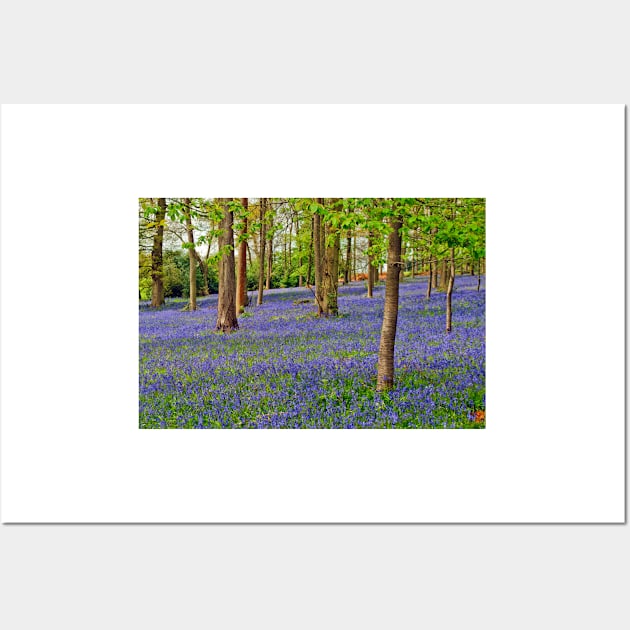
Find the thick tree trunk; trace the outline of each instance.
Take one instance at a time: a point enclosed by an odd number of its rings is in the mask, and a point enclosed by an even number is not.
[[[233,220],[233,213],[226,204],[220,226],[219,241],[219,249],[222,253],[219,264],[218,312],[217,316],[216,329],[223,332],[228,332],[238,329],[236,306],[236,275],[234,251]]]
[[[236,309],[238,314],[242,313],[248,304],[247,293],[247,242],[246,238],[247,232],[247,222],[248,198],[240,198],[244,209],[244,214],[238,253],[237,295]]]
[[[260,218],[259,249],[259,255],[258,260],[259,272],[258,293],[257,304],[262,306],[263,302],[265,272],[265,257],[266,235],[266,200],[261,198],[260,201]]]
[[[451,247],[450,254],[450,265],[446,296],[446,332],[451,332],[452,328],[452,294],[455,277],[455,270],[454,249]]]
[[[187,238],[189,246],[188,248],[189,260],[189,297],[188,310],[193,311],[197,309],[196,295],[197,291],[196,282],[196,260],[194,248],[194,236],[191,217],[191,199],[187,198],[184,201],[185,209],[184,213],[186,226]]]
[[[153,242],[151,275],[152,279],[152,292],[151,307],[160,307],[164,302],[163,271],[163,240],[164,224],[166,209],[166,202],[165,198],[158,198],[158,209],[156,213],[156,231]]]
[[[394,353],[398,311],[399,289],[399,267],[401,255],[401,237],[400,233],[402,225],[401,218],[396,216],[392,219],[391,226],[392,230],[389,236],[388,244],[387,271],[385,290],[385,299],[383,319],[378,356],[377,379],[377,391],[385,391],[391,389],[394,383]]]

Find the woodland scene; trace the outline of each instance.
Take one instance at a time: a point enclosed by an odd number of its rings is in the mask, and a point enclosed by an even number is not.
[[[149,429],[278,428],[485,429],[485,198],[140,198],[139,207],[139,427]]]

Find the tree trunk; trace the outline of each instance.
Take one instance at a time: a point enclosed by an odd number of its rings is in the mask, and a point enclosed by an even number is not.
[[[194,248],[194,236],[191,217],[191,199],[187,198],[184,201],[185,209],[184,213],[187,233],[189,261],[189,297],[188,310],[193,311],[197,309],[196,296],[197,291],[196,282],[196,260]]]
[[[293,214],[291,214],[290,217],[289,231],[288,248],[288,267],[285,271],[285,276],[287,279],[289,285],[290,278],[292,271],[292,249],[293,227]]]
[[[351,276],[351,267],[352,241],[351,232],[352,231],[348,230],[347,237],[346,256],[344,272],[344,283],[346,284],[350,282]]]
[[[368,257],[367,290],[367,297],[372,299],[373,293],[375,268],[373,265],[373,258],[371,253],[371,249],[373,245],[373,236],[370,231],[368,238]]]
[[[222,253],[219,263],[218,315],[217,316],[216,329],[223,332],[228,332],[238,329],[236,305],[236,275],[234,251],[233,218],[233,211],[226,205],[220,226],[219,241],[219,249]]]
[[[323,286],[324,264],[324,258],[325,252],[322,246],[322,234],[323,230],[322,221],[322,217],[320,213],[316,212],[313,217],[313,234],[314,256],[315,282],[315,293],[317,305],[318,316],[323,315]],[[321,204],[322,199],[317,198],[316,202]]]
[[[406,243],[402,245],[401,250],[401,256],[400,261],[402,262],[405,260],[406,256],[406,248],[407,250]],[[404,281],[404,263],[400,266],[399,270],[399,274],[400,276],[399,281],[402,282]]]
[[[259,272],[258,295],[257,302],[258,306],[263,304],[264,281],[265,275],[265,257],[266,235],[266,200],[262,198],[260,200],[260,211],[259,256],[258,260]]]
[[[401,256],[401,233],[402,221],[400,217],[396,216],[391,220],[391,230],[388,241],[387,272],[385,290],[385,299],[383,319],[378,356],[377,379],[377,391],[385,391],[391,389],[394,383],[394,353],[398,311],[399,289],[399,282],[400,276],[398,268]]]
[[[355,233],[354,237],[353,250],[353,269],[354,279],[356,282],[357,278],[357,238]]]
[[[446,297],[446,332],[451,332],[452,328],[452,294],[455,276],[455,271],[454,248],[451,248],[450,253],[450,266]]]
[[[310,237],[308,249],[308,256],[307,269],[306,280],[307,284],[311,284],[311,277],[313,265],[314,238],[314,215],[311,219]]]
[[[325,254],[323,264],[323,314],[325,317],[338,315],[338,288],[339,266],[340,244],[340,233],[338,229],[329,225],[324,228],[325,232],[324,247]],[[340,199],[331,199],[330,201],[333,207],[338,206]]]
[[[427,284],[426,299],[430,299],[431,295],[432,284],[433,270],[433,264],[430,260],[429,263],[429,268],[428,273]]]
[[[442,260],[439,264],[439,291],[446,290],[448,282],[447,271],[447,267],[446,260]]]
[[[273,233],[269,240],[268,245],[268,259],[267,264],[266,285],[266,290],[271,290],[271,281],[273,262]]]
[[[196,250],[193,250],[195,255],[195,259],[198,266],[201,272],[202,276],[202,281],[201,292],[204,297],[210,295],[208,279],[208,266],[207,262],[203,260]]]
[[[151,307],[158,307],[164,304],[163,269],[163,241],[164,223],[166,211],[166,202],[165,198],[158,198],[158,209],[156,213],[156,231],[153,242],[151,275],[152,279],[152,292]]]
[[[244,214],[239,246],[238,259],[237,294],[236,310],[238,314],[242,313],[248,304],[247,293],[247,242],[246,238],[247,232],[247,222],[248,198],[242,198],[241,200],[244,210]]]
[[[303,257],[302,242],[300,238],[300,230],[299,215],[296,214],[295,222],[296,224],[296,244],[298,259],[298,266],[299,272],[298,283],[298,287],[302,288],[303,284],[303,276],[302,271]]]

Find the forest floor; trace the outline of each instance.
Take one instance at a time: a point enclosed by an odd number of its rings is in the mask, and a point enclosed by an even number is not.
[[[374,289],[374,298],[368,299],[363,281],[339,287],[339,318],[316,318],[314,303],[296,304],[297,300],[313,298],[307,287],[265,291],[263,306],[251,306],[239,320],[240,329],[230,335],[215,332],[217,295],[198,299],[199,311],[181,311],[187,300],[172,300],[160,309],[149,309],[145,302],[140,305],[140,358],[139,407],[141,428],[485,428],[485,290],[477,291],[477,277],[457,276],[453,296],[453,332],[445,333],[445,293],[433,292],[430,300],[425,299],[427,277],[404,280],[400,286],[400,303],[395,358],[395,388],[386,394],[375,393],[377,357],[383,308],[384,283]]]

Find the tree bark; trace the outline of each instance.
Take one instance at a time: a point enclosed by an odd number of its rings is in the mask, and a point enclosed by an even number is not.
[[[446,295],[446,332],[451,332],[452,328],[452,294],[455,276],[455,271],[454,248],[450,248],[450,267]]]
[[[324,265],[324,258],[325,252],[322,246],[322,234],[323,230],[322,221],[322,215],[317,211],[313,216],[313,234],[314,256],[315,284],[315,291],[317,306],[317,312],[320,317],[323,313],[323,302],[324,298],[323,287]],[[322,199],[317,197],[316,203],[322,204]]]
[[[427,284],[426,299],[430,299],[431,295],[432,284],[433,272],[433,264],[430,260],[429,263],[429,268],[428,273]]]
[[[394,354],[397,323],[399,294],[399,267],[401,255],[401,235],[402,219],[398,216],[394,216],[391,222],[391,230],[388,241],[387,270],[385,289],[385,299],[383,319],[378,356],[377,379],[377,392],[386,391],[392,388],[394,383]]]
[[[197,291],[196,282],[196,260],[194,248],[194,236],[191,217],[191,199],[185,197],[184,202],[185,209],[184,212],[188,244],[189,264],[189,297],[188,310],[193,311],[197,309],[196,295]]]
[[[193,250],[194,252],[196,262],[202,274],[202,279],[203,283],[201,287],[201,291],[202,295],[206,296],[210,295],[208,277],[208,265],[206,261],[205,262],[196,250]]]
[[[218,312],[217,316],[216,329],[223,332],[228,332],[238,329],[238,324],[236,308],[236,275],[234,251],[233,218],[233,211],[226,205],[220,226],[219,241],[219,249],[222,253],[219,264]]]
[[[156,213],[156,231],[153,242],[151,275],[152,279],[152,292],[151,307],[155,308],[161,306],[164,302],[163,269],[163,241],[164,223],[166,211],[166,202],[165,198],[158,198],[158,209]]]
[[[354,279],[356,282],[357,278],[357,238],[355,233],[354,237],[353,250],[353,269]]]
[[[258,306],[263,304],[264,283],[265,275],[265,257],[266,235],[266,199],[260,198],[260,211],[259,256],[258,260],[259,272],[258,295],[257,302]]]
[[[439,290],[446,290],[448,282],[446,259],[439,262]]]
[[[375,268],[373,265],[373,257],[370,251],[373,245],[373,235],[371,231],[368,236],[368,257],[367,290],[367,297],[372,299],[373,295]]]
[[[310,237],[308,249],[308,254],[307,269],[306,280],[307,284],[311,284],[311,277],[313,265],[314,239],[314,215],[311,219]]]
[[[322,309],[325,317],[338,315],[338,288],[339,266],[340,244],[340,233],[338,229],[328,225],[324,229],[324,252],[325,252],[323,264],[323,298]],[[339,206],[340,199],[331,199],[330,202],[334,208]]]
[[[296,247],[298,255],[298,266],[299,270],[298,283],[298,287],[302,288],[303,284],[303,277],[302,270],[303,256],[302,243],[300,237],[300,230],[299,215],[296,214],[295,222],[296,226]]]
[[[247,232],[247,224],[248,198],[240,198],[244,209],[244,214],[238,253],[237,295],[236,309],[238,314],[242,313],[248,304],[247,293],[247,242],[246,238]]]
[[[400,267],[399,269],[399,273],[400,277],[398,281],[403,282],[404,280],[404,261],[406,257],[406,243],[403,243],[401,247],[401,256],[400,261],[403,262]]]
[[[344,283],[346,284],[350,282],[351,276],[351,267],[352,259],[351,261],[352,249],[352,241],[351,232],[352,231],[348,230],[347,235],[346,258],[345,262],[344,275]]]
[[[268,250],[267,272],[266,277],[266,290],[271,290],[271,281],[273,262],[273,232],[270,238],[269,237]]]

